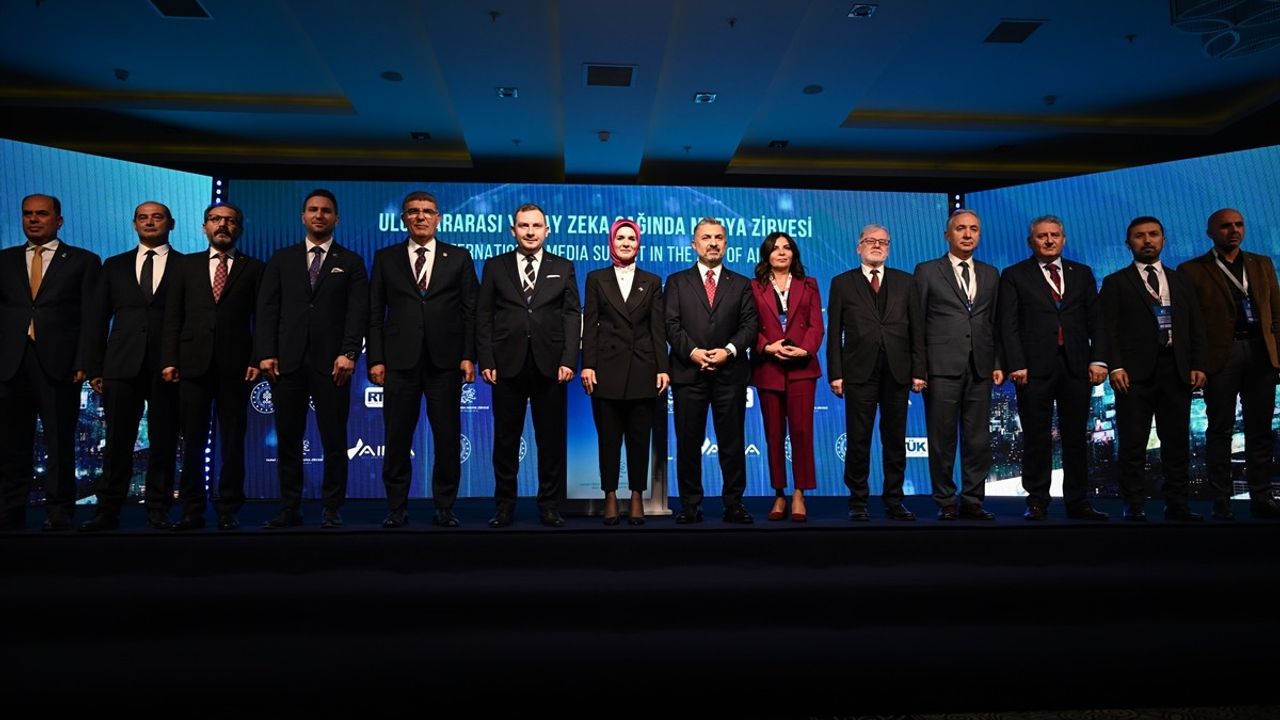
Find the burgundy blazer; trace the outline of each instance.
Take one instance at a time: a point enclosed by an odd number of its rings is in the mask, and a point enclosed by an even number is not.
[[[755,361],[751,383],[762,390],[785,391],[787,381],[821,378],[822,372],[817,357],[824,335],[821,298],[816,280],[808,276],[803,281],[792,280],[788,308],[788,325],[784,334],[780,321],[776,295],[770,283],[754,280],[751,285],[759,317],[759,328],[753,355]],[[808,359],[782,361],[764,351],[764,346],[788,337],[798,346],[809,352]]]

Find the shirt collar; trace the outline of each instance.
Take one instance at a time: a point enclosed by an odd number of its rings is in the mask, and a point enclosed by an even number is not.
[[[698,260],[697,265],[700,277],[705,277],[707,272],[711,271],[714,277],[718,280],[721,274],[721,270],[723,269],[723,264],[717,266],[713,268],[706,265],[702,262]]]
[[[148,251],[154,251],[156,255],[162,257],[168,254],[170,247],[168,243],[152,248],[149,247],[139,242],[137,253],[144,255]]]
[[[953,267],[954,268],[958,267],[961,262],[967,263],[970,268],[974,267],[975,261],[971,256],[966,259],[962,259],[948,252],[947,257]]]
[[[306,252],[309,256],[313,248],[318,247],[322,248],[325,254],[329,253],[333,242],[332,236],[329,239],[322,243],[317,244],[312,242],[310,238],[306,238],[304,241]]]
[[[55,238],[42,245],[46,252],[51,253],[57,250],[61,242],[59,238]],[[27,240],[26,249],[29,253],[37,246]]]
[[[228,260],[234,260],[239,256],[237,251],[234,247],[225,252]],[[222,252],[209,245],[208,252],[208,257],[210,260],[214,259],[217,252]]]

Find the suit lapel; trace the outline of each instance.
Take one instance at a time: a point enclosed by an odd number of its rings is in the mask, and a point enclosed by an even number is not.
[[[1131,264],[1125,271],[1123,275],[1129,282],[1139,297],[1145,300],[1145,304],[1148,310],[1154,315],[1156,307],[1159,301],[1154,298],[1148,288],[1144,279],[1136,266]]]
[[[437,285],[438,279],[444,277],[443,272],[446,272],[449,267],[448,252],[445,245],[436,239],[434,251],[436,256],[432,264],[431,275],[428,279],[426,291],[427,295],[431,294],[433,286]]]
[[[794,320],[798,315],[800,309],[807,298],[806,283],[801,279],[797,279],[793,278],[788,293],[787,311],[788,315],[788,321],[787,326],[784,330],[784,334],[795,325]],[[776,313],[777,307],[777,303],[772,303]]]
[[[335,241],[330,246],[329,251],[322,262],[322,264],[315,288],[311,290],[313,296],[317,293],[337,264],[339,256],[344,250]],[[310,286],[309,265],[303,264],[308,270],[306,279],[308,288]],[[305,242],[304,244],[304,260],[305,258]]]
[[[244,274],[244,266],[247,264],[248,256],[237,250],[234,257],[231,262],[227,282],[221,297],[226,298],[231,290],[236,280]]]
[[[170,275],[172,272],[176,271],[177,265],[184,256],[183,254],[176,251],[171,245],[166,256],[164,270],[154,292],[151,298],[151,303],[154,303],[158,297],[163,297],[167,291]],[[133,279],[132,268],[127,268],[130,274],[130,279]]]
[[[956,278],[954,270],[948,257],[946,256],[937,261],[937,268],[942,277],[944,282],[952,289],[960,303],[967,308],[969,307],[968,299]],[[976,276],[976,263],[970,263],[974,272],[971,276],[971,283]]]
[[[623,300],[615,271],[610,267],[605,271],[606,278],[601,286],[606,298],[622,316],[629,316],[629,304],[636,298],[640,281],[638,277],[633,276],[632,288],[627,301]]]
[[[649,293],[648,285],[648,281],[642,277],[640,271],[637,270],[634,277],[631,291],[625,301],[625,306],[629,312],[633,312],[642,305],[646,297]]]
[[[44,265],[40,287],[33,300],[44,294],[52,279],[58,277],[57,273],[68,261],[69,254],[66,242],[60,242],[58,248],[54,251],[46,254],[43,260]],[[28,276],[28,286],[30,280]]]

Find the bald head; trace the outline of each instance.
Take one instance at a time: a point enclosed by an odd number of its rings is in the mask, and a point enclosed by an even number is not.
[[[1245,233],[1244,218],[1239,211],[1225,207],[1213,213],[1208,219],[1206,233],[1213,242],[1217,251],[1229,260],[1234,260],[1244,239]]]

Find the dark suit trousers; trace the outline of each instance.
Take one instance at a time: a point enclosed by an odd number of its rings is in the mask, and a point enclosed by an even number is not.
[[[598,447],[601,490],[612,493],[618,489],[619,482],[622,445],[625,437],[629,490],[642,492],[647,489],[650,447],[655,405],[654,398],[630,399],[605,399],[592,396],[592,407],[598,438]]]
[[[726,508],[740,505],[746,485],[744,448],[745,398],[746,388],[744,384],[718,383],[704,372],[695,383],[674,385],[674,408],[677,443],[677,479],[682,506],[687,509],[697,508],[703,500],[702,466],[702,445],[705,437],[707,410],[711,410],[723,482],[722,497]]]
[[[516,502],[520,444],[527,406],[531,406],[538,458],[538,480],[537,505],[542,512],[555,511],[566,494],[565,472],[567,451],[566,436],[566,386],[554,378],[545,377],[535,367],[531,348],[523,370],[513,377],[500,376],[492,391],[494,430],[493,464],[495,479],[495,502],[499,508],[512,508]]]
[[[1233,494],[1233,480],[1231,466],[1231,442],[1236,420],[1236,398],[1239,397],[1243,423],[1248,487],[1251,498],[1259,500],[1270,498],[1274,440],[1272,423],[1275,401],[1276,372],[1271,366],[1264,344],[1259,340],[1235,340],[1223,369],[1209,377],[1204,392],[1207,418],[1206,445],[1208,479],[1216,499],[1227,499]]]
[[[882,448],[883,483],[882,498],[887,508],[902,504],[906,461],[905,436],[910,385],[897,383],[889,370],[887,356],[882,350],[879,355],[876,368],[867,383],[845,383],[846,449],[844,480],[850,492],[849,503],[850,508],[866,508],[870,489],[868,484],[872,430],[878,408],[880,412],[879,432]]]
[[[215,509],[220,514],[235,514],[243,506],[245,470],[244,451],[248,395],[252,386],[243,379],[247,366],[224,370],[211,365],[208,374],[193,378],[182,376],[179,386],[179,399],[183,438],[184,461],[180,479],[180,496],[185,517],[203,515],[206,503],[204,464],[204,453],[210,429],[211,414],[216,410],[218,437],[215,447],[220,459],[216,492]]]
[[[960,449],[961,473],[960,504],[979,507],[985,499],[985,485],[991,463],[990,411],[992,386],[990,376],[981,376],[973,370],[971,360],[969,372],[959,376],[930,375],[924,398],[929,450],[929,464],[933,498],[940,508],[957,505],[955,480],[954,475],[957,445]]]
[[[1027,503],[1044,507],[1050,503],[1051,474],[1053,450],[1053,415],[1056,403],[1059,434],[1061,438],[1061,459],[1064,476],[1063,489],[1064,501],[1070,509],[1088,501],[1087,448],[1086,434],[1092,387],[1086,377],[1076,377],[1068,371],[1064,354],[1059,352],[1051,373],[1044,376],[1031,377],[1027,384],[1016,389],[1017,407],[1023,431],[1023,486],[1027,494]]]
[[[814,447],[813,417],[816,388],[816,379],[808,378],[788,382],[786,392],[759,390],[758,394],[765,431],[771,486],[776,490],[786,489],[787,483],[786,441],[789,434],[795,489],[800,490],[816,489],[816,477]]]
[[[25,512],[34,473],[34,454],[35,420],[38,415],[44,430],[43,435],[47,456],[43,481],[48,514],[70,517],[74,514],[76,496],[75,473],[75,434],[79,413],[80,384],[71,382],[70,378],[52,378],[42,368],[33,343],[27,340],[20,367],[14,377],[0,384],[0,441],[3,452],[0,457],[0,494],[5,512],[17,516]]]
[[[462,373],[458,367],[442,370],[425,363],[414,370],[386,370],[383,414],[386,431],[386,449],[382,473],[389,509],[406,510],[412,481],[411,444],[419,421],[421,398],[425,396],[428,420],[432,433],[434,455],[432,468],[431,487],[434,503],[437,509],[451,509],[458,492],[461,473],[461,422],[460,417]]]
[[[149,439],[149,446],[144,495],[147,510],[167,513],[173,503],[179,419],[178,386],[163,380],[158,371],[145,367],[136,377],[128,379],[104,379],[102,396],[106,422],[106,439],[103,476],[97,491],[102,513],[118,515],[128,495],[134,472],[133,452],[145,406]]]
[[[305,360],[294,372],[280,375],[273,388],[274,416],[278,441],[278,469],[282,507],[293,510],[300,509],[303,488],[303,445],[309,407],[308,398],[314,399],[317,425],[323,449],[323,470],[322,495],[324,508],[336,510],[345,503],[348,480],[347,425],[350,407],[351,385],[335,386],[332,376],[332,367],[314,368]]]
[[[1163,494],[1167,507],[1185,506],[1188,502],[1189,466],[1189,434],[1191,395],[1190,386],[1180,377],[1172,351],[1166,350],[1159,353],[1155,375],[1142,383],[1132,383],[1128,394],[1115,394],[1116,425],[1119,449],[1119,482],[1126,504],[1140,504],[1146,500],[1145,470],[1148,442],[1153,416],[1161,446],[1161,463],[1164,477]]]

